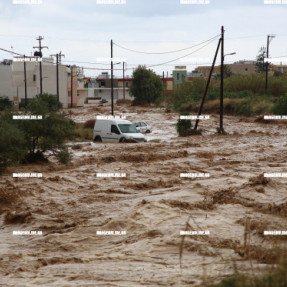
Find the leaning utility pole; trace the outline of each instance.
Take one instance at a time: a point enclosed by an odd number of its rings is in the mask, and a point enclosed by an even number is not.
[[[113,87],[113,40],[111,40],[111,114],[114,115],[114,102]]]
[[[47,46],[43,46],[42,47],[41,42],[44,38],[41,36],[39,36],[36,40],[40,41],[39,42],[39,47],[35,46],[32,48],[38,48],[39,50],[39,51],[34,53],[35,56],[40,56],[41,59],[40,64],[40,93],[41,95],[43,91],[42,86],[42,49],[47,48],[48,50],[48,47]]]
[[[222,39],[220,38],[218,42],[217,48],[215,54],[212,65],[210,70],[209,75],[205,89],[204,93],[199,110],[196,122],[194,128],[194,130],[197,130],[198,125],[199,121],[199,117],[201,114],[205,100],[207,93],[209,85],[212,75],[215,64],[217,57],[219,49]]]
[[[223,124],[223,95],[224,71],[224,28],[222,25],[221,30],[221,78],[220,95],[220,126],[219,133],[224,133]]]
[[[275,37],[274,35],[267,35],[267,59],[269,58],[269,45],[273,37],[274,39]],[[268,85],[268,73],[269,67],[269,63],[267,60],[266,65],[266,73],[265,88],[265,92],[267,91]],[[272,38],[271,39],[271,40],[268,39]]]

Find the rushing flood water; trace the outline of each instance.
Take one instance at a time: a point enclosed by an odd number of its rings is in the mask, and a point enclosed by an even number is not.
[[[254,266],[271,263],[268,252],[273,247],[274,239],[263,235],[263,230],[286,230],[287,201],[286,190],[287,178],[263,178],[264,173],[286,172],[287,164],[287,125],[255,123],[253,118],[225,117],[224,122],[228,136],[214,133],[219,124],[219,117],[215,115],[209,120],[200,122],[199,128],[207,130],[205,135],[186,138],[177,137],[175,126],[178,115],[153,108],[124,107],[117,107],[119,113],[125,113],[129,121],[145,121],[153,127],[153,132],[147,135],[148,142],[139,144],[93,143],[74,151],[73,162],[67,166],[58,164],[52,159],[50,164],[34,164],[10,168],[1,178],[0,186],[1,194],[11,194],[7,200],[1,200],[0,266],[1,273],[0,286],[201,286],[203,280],[212,282],[234,272],[233,265],[234,260],[240,270],[249,271],[251,260]],[[73,110],[72,118],[81,123],[100,114],[110,113],[108,106],[101,109],[87,107]],[[253,252],[248,261],[243,250],[245,224],[248,219],[251,223],[250,242]],[[210,235],[185,235],[180,269],[180,248],[182,241],[181,230],[185,230],[188,218],[191,230],[208,230]],[[44,174],[41,178],[12,178],[12,172],[35,172]],[[179,173],[210,173],[210,178],[182,178]],[[109,178],[97,177],[97,173],[125,173],[127,177]],[[43,235],[12,235],[15,230],[42,231]],[[125,235],[97,235],[98,231],[126,231]],[[285,237],[277,240],[286,242]]]

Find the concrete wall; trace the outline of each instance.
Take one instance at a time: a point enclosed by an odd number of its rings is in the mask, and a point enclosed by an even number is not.
[[[17,89],[18,91],[18,95],[20,100],[25,98],[24,77],[24,63],[20,62],[15,62],[11,65],[0,65],[0,96],[7,96],[11,100],[13,100],[13,97],[17,96]],[[40,80],[39,63],[28,63],[27,61],[26,66],[27,88],[27,98],[29,99],[34,97],[40,93]],[[42,63],[43,93],[47,93],[56,95],[57,91],[56,86],[56,66],[50,64],[46,64]],[[68,107],[68,91],[67,87],[68,77],[68,72],[66,66],[59,66],[59,99],[62,104],[64,108]]]

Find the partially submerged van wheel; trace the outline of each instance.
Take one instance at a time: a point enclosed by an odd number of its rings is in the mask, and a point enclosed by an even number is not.
[[[133,139],[131,139],[121,138],[119,142],[122,143],[137,143],[137,141]]]
[[[96,136],[94,140],[94,142],[102,142],[102,140],[100,136]]]

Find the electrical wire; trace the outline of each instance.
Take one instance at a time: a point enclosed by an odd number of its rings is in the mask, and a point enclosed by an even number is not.
[[[168,61],[163,63],[151,65],[149,66],[147,66],[147,68],[159,66],[169,63],[176,61],[182,58],[183,57],[178,57],[180,58],[177,58],[173,60]],[[201,47],[194,51],[190,53],[183,56],[184,57],[188,56],[202,49],[213,42],[215,39],[216,41],[216,38],[212,40],[206,44],[202,47]]]
[[[22,54],[21,54],[8,50],[1,48],[0,49],[0,50],[10,53],[21,56],[25,56]]]
[[[62,61],[62,62],[66,62],[81,63],[87,64],[100,65],[110,65],[110,63],[102,63],[88,62],[74,61],[69,60],[71,61],[64,60],[66,61]]]
[[[144,54],[167,54],[179,52],[190,49],[196,47],[205,43],[213,40],[214,39],[219,37],[221,35],[219,34],[205,41],[195,45],[185,48],[177,50],[165,52],[147,52],[139,51],[127,48],[120,45],[116,43],[112,43],[115,45],[121,48],[132,52]]]

